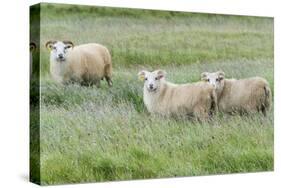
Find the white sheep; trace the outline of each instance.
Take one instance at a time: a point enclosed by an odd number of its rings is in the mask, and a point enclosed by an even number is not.
[[[30,57],[30,78],[32,76],[32,72],[33,68],[32,70],[33,64],[33,53],[36,48],[36,44],[34,42],[30,42],[29,47],[31,48],[29,49],[30,53],[29,52],[30,56],[29,59]]]
[[[244,79],[237,80],[235,79],[225,79],[224,77],[225,75],[223,71],[213,72],[214,73],[205,72],[201,74],[201,79],[209,83],[214,86],[216,91],[218,104],[218,109],[223,112],[232,113],[238,112],[241,114],[243,113],[262,112],[265,116],[271,105],[271,91],[268,82],[264,79],[260,77],[255,77]]]
[[[160,114],[166,116],[174,115],[179,116],[193,116],[200,120],[205,120],[209,118],[212,113],[216,111],[216,94],[214,88],[210,85],[203,82],[194,83],[188,84],[177,85],[166,81],[165,78],[166,73],[162,70],[158,70],[151,72],[144,70],[138,73],[139,78],[144,81],[143,96],[144,103],[150,113]]]
[[[94,43],[84,44],[75,47],[71,41],[47,41],[46,46],[50,51],[50,70],[51,74],[55,80],[61,83],[68,84],[66,83],[76,82],[82,85],[92,85],[94,84],[98,87],[100,87],[100,80],[104,80],[102,79],[105,78],[109,86],[112,86],[112,79],[111,81],[112,73],[112,69],[111,56],[107,48],[99,44]]]

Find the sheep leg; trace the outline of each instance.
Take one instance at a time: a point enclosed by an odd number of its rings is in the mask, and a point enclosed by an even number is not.
[[[261,108],[262,112],[264,116],[267,116],[267,112],[270,108],[271,104],[271,91],[268,85],[267,84],[264,88],[265,98]]]
[[[211,95],[211,101],[212,99],[210,107],[209,116],[214,116],[218,111],[218,106],[217,97],[215,91],[213,91]]]
[[[81,86],[87,87],[91,87],[93,84],[93,82],[85,80],[81,81],[80,82]]]
[[[265,105],[262,104],[261,109],[262,113],[266,118],[267,114],[267,111]]]
[[[205,108],[198,107],[194,109],[194,115],[198,121],[204,121],[209,119],[209,114],[208,112],[203,109]]]
[[[108,84],[109,87],[110,85],[110,88],[113,84],[111,78],[109,76],[105,76],[106,80]]]
[[[100,88],[100,80],[97,80],[95,83],[96,87],[99,88]]]

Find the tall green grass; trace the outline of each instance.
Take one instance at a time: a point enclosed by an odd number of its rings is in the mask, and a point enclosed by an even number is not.
[[[182,119],[166,118],[150,115],[143,104],[142,91],[143,83],[137,80],[137,72],[143,69],[153,70],[160,67],[168,72],[167,79],[176,83],[195,82],[199,80],[201,72],[223,70],[229,78],[243,78],[253,76],[262,76],[268,80],[274,92],[273,61],[273,20],[268,18],[232,16],[148,11],[125,9],[99,8],[42,4],[41,17],[41,83],[40,146],[41,184],[54,184],[101,181],[200,175],[264,171],[273,170],[273,141],[274,127],[273,107],[267,117],[257,114],[245,116],[233,116],[218,113],[211,122],[199,122]],[[49,53],[44,47],[44,42],[52,39],[64,40],[68,39],[77,44],[89,42],[97,42],[106,45],[111,51],[113,63],[113,87],[109,89],[104,81],[100,89],[93,87],[82,87],[76,84],[65,86],[55,83],[49,75]],[[33,131],[37,131],[35,122]]]
[[[82,43],[93,42],[101,43],[108,47],[112,55],[112,59],[114,67],[123,67],[150,66],[155,67],[174,64],[175,65],[184,65],[196,63],[209,63],[218,61],[243,59],[244,60],[252,60],[269,59],[273,57],[273,22],[272,18],[247,17],[203,14],[177,13],[158,11],[159,12],[129,9],[93,8],[93,13],[91,13],[91,7],[63,6],[56,6],[45,4],[42,5],[41,35],[42,59],[42,73],[48,73],[49,67],[48,60],[50,52],[43,46],[48,40],[53,39],[63,40],[64,39],[71,40],[77,45]],[[128,12],[139,15],[141,16],[131,16]],[[170,15],[170,19],[165,15]],[[110,15],[114,12],[114,16]]]

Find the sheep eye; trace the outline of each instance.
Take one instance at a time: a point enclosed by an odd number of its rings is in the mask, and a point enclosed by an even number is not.
[[[56,50],[57,49],[54,45],[53,49]]]
[[[209,80],[211,79],[207,79],[207,82],[211,81]]]
[[[156,80],[158,80],[157,76],[155,79]]]
[[[144,79],[147,80],[147,78]]]
[[[217,77],[216,79],[217,83],[219,80]]]

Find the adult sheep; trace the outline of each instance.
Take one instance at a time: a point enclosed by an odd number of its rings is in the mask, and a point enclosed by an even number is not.
[[[166,73],[162,70],[158,70],[151,72],[144,70],[138,73],[139,78],[144,81],[143,95],[144,103],[150,113],[160,114],[166,116],[192,116],[199,120],[204,120],[208,119],[213,112],[215,112],[217,104],[216,103],[216,96],[214,88],[210,85],[203,82],[194,83],[190,84],[183,84],[179,85],[168,82],[165,79]]]
[[[98,87],[100,87],[100,80],[104,80],[102,79],[105,78],[109,86],[112,86],[112,79],[111,81],[112,73],[112,67],[111,56],[107,48],[99,44],[93,43],[85,44],[76,46],[70,41],[47,41],[46,46],[50,51],[50,71],[53,78],[57,81],[64,84],[75,82],[88,86],[94,84]]]
[[[213,72],[214,73],[205,72],[201,74],[201,79],[209,83],[214,86],[216,91],[218,103],[218,109],[223,112],[232,113],[238,112],[241,114],[243,113],[262,112],[265,116],[271,105],[271,91],[268,82],[264,79],[260,77],[255,77],[244,79],[237,80],[235,79],[224,79],[225,75],[223,71]]]

